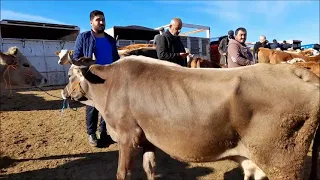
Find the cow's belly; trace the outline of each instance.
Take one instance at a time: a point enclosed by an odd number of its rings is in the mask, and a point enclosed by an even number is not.
[[[149,126],[150,127],[144,126],[141,127],[148,141],[149,141],[156,146],[168,154],[175,158],[183,161],[196,162],[212,161],[218,159],[225,152],[236,147],[239,139],[236,133],[229,123],[213,123],[201,124],[188,123],[188,119],[184,121],[175,123],[175,125],[166,123],[156,123],[162,121],[153,122],[153,125]],[[214,122],[214,120],[210,121]]]
[[[185,161],[211,161],[215,159],[228,149],[236,147],[238,139],[237,134],[230,122],[230,99],[232,88],[236,83],[236,81],[231,81],[217,87],[209,83],[201,83],[202,90],[195,89],[191,91],[192,87],[186,87],[178,83],[174,85],[167,84],[156,88],[152,88],[152,95],[145,96],[150,93],[149,89],[139,89],[139,95],[135,94],[130,97],[131,112],[133,116],[149,141],[156,146],[165,152],[178,159]],[[222,93],[221,89],[226,89]]]

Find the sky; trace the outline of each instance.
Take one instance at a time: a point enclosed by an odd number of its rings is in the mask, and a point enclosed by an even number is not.
[[[151,1],[144,0],[136,1],[124,1],[120,0],[116,1],[102,0],[98,1],[70,0],[47,1],[33,0],[31,1],[1,0],[1,19],[6,19],[65,24],[69,24],[78,26],[81,32],[86,31],[91,29],[89,15],[91,11],[96,9],[104,12],[106,20],[106,29],[116,26],[138,25],[153,28],[169,24],[171,19],[175,17],[180,17],[184,23],[201,25],[210,27],[210,38],[226,35],[229,30],[234,30],[241,26],[247,28],[247,42],[254,42],[259,41],[259,35],[265,35],[269,41],[276,39],[281,42],[284,40],[302,40],[302,45],[306,44],[319,43],[320,39],[319,34],[319,1],[314,0],[308,1],[288,0],[272,1],[245,1],[241,0],[237,1],[193,1],[189,0],[183,1],[163,1],[165,0]],[[192,36],[197,36],[204,37],[205,33],[199,33]],[[183,32],[193,30],[188,28],[182,28]]]

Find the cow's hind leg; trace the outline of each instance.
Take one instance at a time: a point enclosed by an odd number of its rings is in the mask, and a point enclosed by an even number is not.
[[[266,180],[268,179],[265,173],[251,160],[244,157],[239,156],[235,156],[234,159],[236,161],[240,164],[243,169],[244,175],[244,180],[249,180],[252,176],[254,180]]]
[[[143,145],[143,167],[148,179],[149,180],[154,180],[155,172],[156,163],[155,158],[155,146],[152,144],[148,142],[147,143]]]

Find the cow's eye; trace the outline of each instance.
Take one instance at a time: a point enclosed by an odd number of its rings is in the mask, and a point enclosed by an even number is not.
[[[26,63],[21,64],[25,67],[30,67],[30,65]]]

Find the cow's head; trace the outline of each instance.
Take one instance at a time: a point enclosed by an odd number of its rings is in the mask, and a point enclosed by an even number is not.
[[[68,50],[64,49],[60,51],[56,51],[56,55],[59,57],[58,64],[62,65],[67,64],[72,64],[73,54],[74,51],[72,50]]]
[[[70,66],[68,74],[69,78],[69,81],[65,88],[62,90],[61,94],[64,99],[70,98],[71,99],[77,101],[79,101],[85,104],[84,102],[88,100],[88,91],[90,87],[91,83],[104,83],[104,80],[99,77],[99,76],[92,74],[91,69],[91,65],[95,64],[95,61],[90,58],[83,57],[78,60],[78,61],[71,59],[70,64],[71,62],[71,68]]]
[[[12,89],[13,88],[21,88],[33,86],[40,86],[40,87],[46,84],[47,83],[47,79],[43,77],[24,55],[21,53],[17,47],[10,47],[6,53],[0,53],[0,57],[1,73],[2,77],[1,77],[0,81],[6,83],[6,85],[10,85]]]
[[[56,55],[59,57],[58,64],[63,65],[68,64],[72,64],[72,61],[74,57],[73,58],[74,50],[61,49],[63,50],[59,51],[56,51]],[[92,59],[94,60],[96,59],[94,55],[94,53]]]

